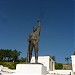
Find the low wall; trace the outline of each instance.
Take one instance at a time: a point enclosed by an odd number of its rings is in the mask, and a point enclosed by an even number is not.
[[[72,70],[55,70],[53,71],[49,71],[49,75],[56,75],[60,74],[65,75],[72,75]]]

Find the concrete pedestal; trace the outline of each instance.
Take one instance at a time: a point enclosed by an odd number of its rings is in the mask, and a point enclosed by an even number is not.
[[[46,75],[47,71],[47,69],[44,65],[40,64],[17,64],[16,68],[16,72],[15,75]]]

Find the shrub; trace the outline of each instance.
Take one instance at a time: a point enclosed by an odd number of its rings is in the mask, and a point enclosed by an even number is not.
[[[6,67],[10,68],[11,69],[16,69],[16,64],[18,63],[10,62],[3,62],[3,66]]]
[[[3,62],[0,62],[0,65],[3,65]]]

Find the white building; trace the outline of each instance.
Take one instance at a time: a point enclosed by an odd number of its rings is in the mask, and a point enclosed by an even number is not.
[[[55,69],[55,61],[49,56],[39,56],[38,59],[38,63],[42,63],[43,65],[47,67],[47,71],[54,71]],[[35,63],[35,57],[33,57],[32,56],[31,63]]]
[[[72,63],[72,71],[73,75],[75,74],[75,55],[71,55]]]

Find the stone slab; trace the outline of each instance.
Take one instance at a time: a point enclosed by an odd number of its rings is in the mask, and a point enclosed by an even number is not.
[[[16,69],[16,71],[14,75],[46,75],[47,73],[47,68],[42,64],[17,64]]]

